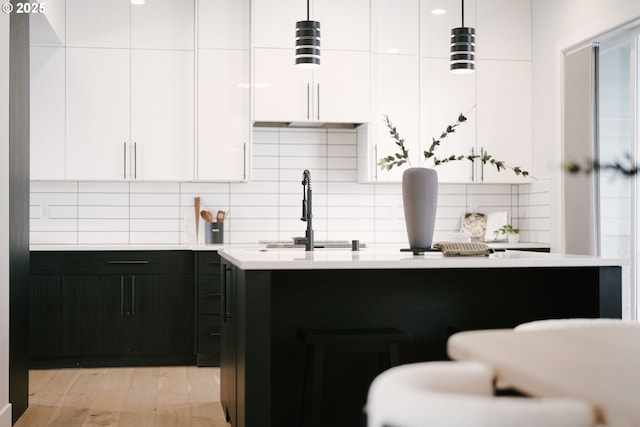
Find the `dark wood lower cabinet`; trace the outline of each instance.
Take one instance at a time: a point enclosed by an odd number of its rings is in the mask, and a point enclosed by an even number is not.
[[[32,366],[112,366],[170,364],[195,364],[194,340],[195,320],[195,298],[193,268],[193,253],[189,251],[173,251],[145,252],[132,251],[128,252],[72,252],[51,253],[51,257],[59,257],[60,270],[43,273],[37,257],[43,262],[47,259],[42,253],[32,259],[30,327],[30,354]]]
[[[196,349],[198,366],[220,366],[220,330],[221,320],[220,316],[221,306],[221,291],[220,256],[214,251],[204,251],[196,253],[197,279],[196,287],[197,297],[197,315],[196,320],[197,324]]]
[[[61,276],[32,275],[30,279],[29,296],[29,322],[31,329],[29,336],[29,354],[32,359],[50,358],[62,353],[63,348],[61,331],[64,330],[61,280]]]

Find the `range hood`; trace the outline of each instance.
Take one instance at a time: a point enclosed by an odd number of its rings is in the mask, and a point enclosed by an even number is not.
[[[293,128],[298,128],[337,129],[353,129],[363,124],[364,123],[345,123],[325,122],[313,121],[291,122],[258,122],[260,121],[252,123],[254,127],[276,127],[280,128],[284,127]]]

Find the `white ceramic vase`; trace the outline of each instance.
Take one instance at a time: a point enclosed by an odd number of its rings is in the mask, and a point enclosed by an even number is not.
[[[433,169],[416,167],[407,169],[403,174],[402,181],[402,190],[405,221],[409,243],[411,249],[423,248],[430,248],[433,242],[433,238],[437,204],[438,194],[438,179],[437,172]]]

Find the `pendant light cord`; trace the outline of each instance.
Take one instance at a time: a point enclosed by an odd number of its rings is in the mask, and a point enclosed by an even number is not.
[[[461,11],[462,15],[462,27],[464,27],[464,0],[461,1],[462,5],[462,9],[461,7],[462,13]]]
[[[310,8],[310,0],[307,0],[307,21],[310,21],[310,16],[309,12]]]

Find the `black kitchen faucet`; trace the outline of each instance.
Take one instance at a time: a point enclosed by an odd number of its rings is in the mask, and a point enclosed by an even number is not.
[[[309,170],[304,170],[302,183],[303,189],[302,212],[301,220],[307,222],[305,249],[307,251],[314,251],[314,234],[312,226],[312,194],[310,173]]]

